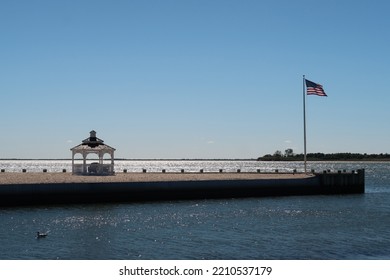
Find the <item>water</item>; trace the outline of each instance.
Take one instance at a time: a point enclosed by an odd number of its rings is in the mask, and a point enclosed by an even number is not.
[[[366,168],[366,193],[361,195],[346,195],[204,200],[139,203],[76,205],[6,208],[0,208],[0,259],[195,259],[381,259],[390,259],[390,163],[344,162],[329,162],[325,163],[309,163],[309,169],[353,170]],[[220,169],[250,171],[258,169],[270,171],[276,169],[287,171],[297,168],[302,170],[302,163],[239,161],[121,161],[116,163],[117,172],[125,168],[130,172],[144,169],[155,170],[179,171],[183,168],[189,171],[215,171]],[[10,172],[27,168],[28,172],[40,172],[45,168],[51,171],[59,171],[65,168],[70,169],[70,163],[63,161],[0,161],[0,167]],[[46,238],[36,239],[36,231],[50,231]]]
[[[296,162],[285,163],[275,162],[263,162],[238,160],[234,161],[218,160],[213,161],[201,160],[120,160],[115,162],[115,172],[123,172],[124,168],[129,172],[141,172],[143,168],[150,172],[161,172],[162,168],[169,172],[180,172],[182,168],[187,172],[199,172],[200,169],[204,169],[205,172],[218,172],[220,168],[228,172],[236,172],[237,169],[241,169],[244,171],[253,172],[257,169],[264,171],[273,172],[276,168],[280,171],[291,171],[294,169],[302,169],[303,167],[302,163]],[[62,172],[63,169],[70,171],[72,170],[72,164],[71,160],[0,160],[0,168],[5,170],[7,172],[20,172],[25,169],[29,172],[42,172],[44,168],[49,172]],[[92,162],[95,160],[87,160],[87,164]],[[107,161],[109,164],[111,161]]]

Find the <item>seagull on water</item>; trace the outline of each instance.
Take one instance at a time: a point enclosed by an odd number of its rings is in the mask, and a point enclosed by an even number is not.
[[[47,236],[49,231],[44,233],[42,233],[38,231],[37,232],[37,238],[43,238]]]

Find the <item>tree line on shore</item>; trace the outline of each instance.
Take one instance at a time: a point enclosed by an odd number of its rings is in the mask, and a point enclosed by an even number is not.
[[[359,153],[351,153],[345,152],[347,153],[307,153],[306,157],[308,161],[356,161],[363,160],[371,161],[390,160],[390,154],[386,153],[375,154]],[[267,154],[258,158],[257,161],[299,161],[304,160],[304,154],[295,154],[292,149],[287,149],[284,154],[279,150],[272,154]]]

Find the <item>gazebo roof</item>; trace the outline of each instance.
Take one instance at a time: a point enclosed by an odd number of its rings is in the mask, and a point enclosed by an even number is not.
[[[93,129],[90,133],[90,137],[83,140],[82,143],[70,149],[71,151],[76,152],[90,152],[109,151],[115,151],[116,149],[108,145],[104,144],[103,140],[96,137],[96,133]]]

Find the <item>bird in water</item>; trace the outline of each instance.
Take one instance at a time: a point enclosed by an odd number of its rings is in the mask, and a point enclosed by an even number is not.
[[[48,232],[42,233],[38,231],[37,232],[37,238],[43,238],[47,236],[48,234]]]

